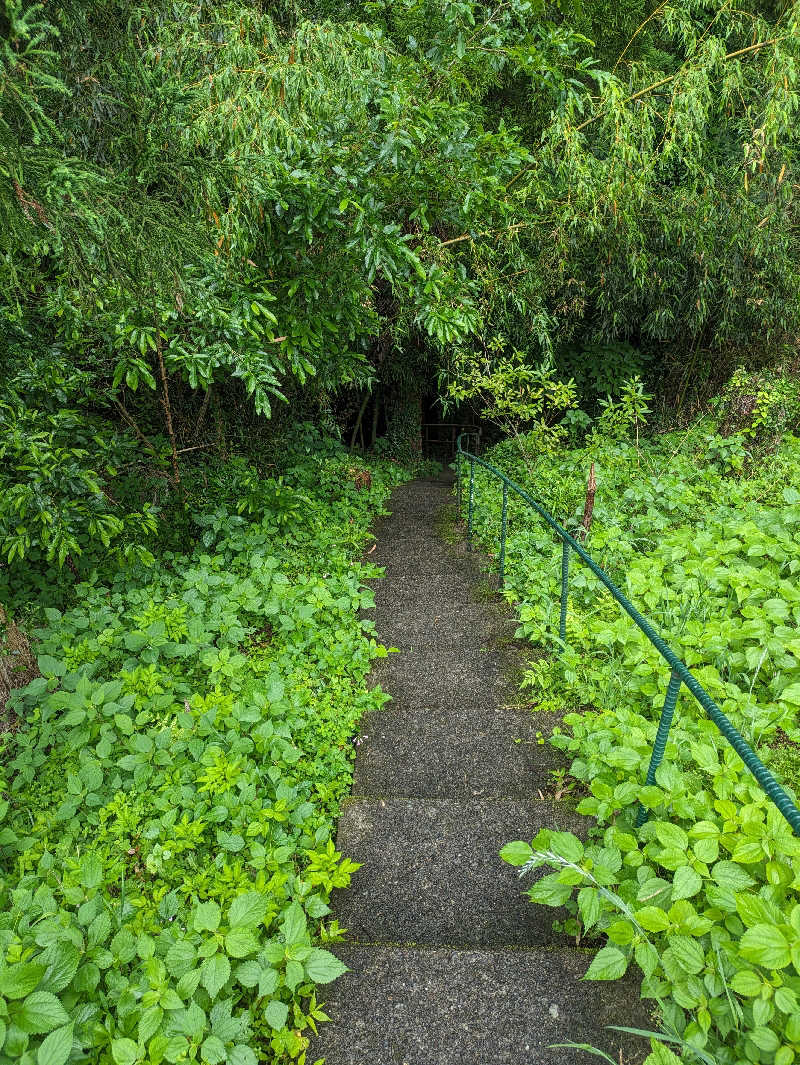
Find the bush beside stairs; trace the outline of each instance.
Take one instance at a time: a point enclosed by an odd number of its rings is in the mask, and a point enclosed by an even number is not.
[[[375,623],[380,641],[401,651],[378,662],[374,677],[393,698],[386,708],[364,718],[356,757],[353,792],[339,819],[338,846],[348,858],[364,863],[348,889],[337,893],[333,913],[349,934],[334,950],[351,970],[330,988],[325,1007],[333,1022],[323,1026],[306,1059],[336,1065],[561,1065],[598,1060],[577,1049],[551,1047],[566,1042],[595,1044],[623,1063],[642,1060],[644,1042],[606,1029],[609,1024],[640,1025],[644,1022],[635,982],[582,982],[592,953],[552,930],[554,910],[530,904],[515,870],[501,862],[497,852],[509,839],[531,839],[542,826],[575,830],[582,820],[567,803],[544,798],[553,790],[551,770],[559,764],[557,752],[536,738],[553,730],[553,714],[538,717],[520,705],[514,673],[522,663],[513,643],[514,622],[498,599],[479,595],[480,579],[472,557],[437,534],[451,498],[451,482],[445,477],[405,485],[392,494],[392,515],[380,522],[371,560],[387,569],[376,589]]]

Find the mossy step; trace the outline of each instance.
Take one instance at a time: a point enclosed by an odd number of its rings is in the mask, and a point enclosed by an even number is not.
[[[552,801],[460,799],[372,798],[347,800],[339,820],[338,847],[347,857],[365,864],[354,876],[351,886],[334,896],[334,915],[355,941],[491,947],[539,945],[563,938],[552,930],[554,910],[531,904],[524,892],[532,878],[522,883],[515,869],[500,861],[498,850],[511,839],[531,840],[542,826],[580,831],[584,822],[568,805]]]
[[[430,798],[514,797],[519,798],[547,797],[553,790],[552,768],[564,764],[557,751],[543,741],[558,721],[556,714],[535,715],[528,711],[490,709],[481,711],[398,709],[390,703],[389,708],[365,715],[361,723],[353,787],[355,796],[392,796]]]
[[[602,1048],[616,1062],[640,1062],[649,1049],[643,1040],[607,1029],[608,1025],[651,1027],[632,982],[580,982],[591,956],[569,948],[501,952],[445,949],[423,950],[398,947],[340,945],[333,949],[350,970],[326,991],[324,1008],[334,1023],[323,1025],[308,1054],[309,1062],[324,1057],[326,1065],[579,1065],[590,1060],[584,1052],[552,1046],[564,1042],[589,1043]]]

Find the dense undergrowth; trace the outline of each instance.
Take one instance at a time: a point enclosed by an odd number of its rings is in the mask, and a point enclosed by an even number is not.
[[[512,502],[506,571],[508,595],[518,605],[521,634],[558,652],[532,665],[524,683],[539,708],[570,709],[551,741],[572,756],[571,776],[581,811],[597,820],[588,845],[570,834],[545,831],[532,843],[510,843],[503,856],[524,871],[545,864],[555,869],[529,889],[532,901],[569,908],[568,928],[580,937],[608,937],[587,974],[594,979],[618,979],[635,962],[667,1043],[654,1044],[652,1063],[674,1061],[673,1050],[688,1061],[790,1065],[800,1053],[800,842],[689,693],[683,691],[655,787],[642,787],[669,673],[661,657],[588,571],[576,563],[571,571],[566,648],[557,647],[561,551],[537,516]],[[662,633],[744,735],[796,794],[800,791],[800,632],[800,491],[800,441],[792,436],[744,477],[732,474],[730,449],[735,445],[702,423],[690,431],[652,437],[640,445],[605,441],[525,463],[513,440],[496,447],[488,458],[533,492],[558,519],[575,529],[582,510],[589,463],[595,461],[598,489],[588,550]],[[488,551],[496,550],[500,505],[499,485],[476,472],[476,533]],[[650,818],[637,833],[633,827],[640,799]]]
[[[252,1065],[260,1061],[304,1060],[309,1031],[323,1017],[316,990],[344,969],[320,944],[339,935],[327,907],[331,888],[347,884],[352,866],[335,852],[330,833],[340,798],[349,791],[354,725],[363,712],[386,698],[364,684],[371,659],[381,651],[357,613],[372,597],[362,582],[368,571],[356,559],[368,525],[403,472],[389,463],[356,470],[340,452],[296,463],[282,480],[260,478],[245,463],[221,468],[215,496],[196,517],[194,551],[161,551],[152,567],[136,564],[80,585],[73,605],[46,608],[34,644],[42,675],[13,697],[20,727],[3,737],[0,908],[0,1063],[62,1065],[69,1061],[124,1065],[197,1060],[212,1065]]]

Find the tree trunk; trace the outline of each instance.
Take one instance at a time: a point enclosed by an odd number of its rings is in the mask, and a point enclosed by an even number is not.
[[[591,528],[596,488],[595,467],[593,462],[590,467],[584,510],[579,531],[579,539],[584,542]]]

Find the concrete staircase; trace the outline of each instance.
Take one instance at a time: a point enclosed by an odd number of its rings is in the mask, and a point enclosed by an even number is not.
[[[582,1051],[550,1047],[563,1042],[594,1043],[623,1063],[642,1060],[648,1049],[644,1043],[605,1029],[608,1024],[647,1026],[634,983],[579,982],[592,956],[552,930],[554,910],[530,904],[515,870],[500,861],[498,851],[509,839],[531,839],[542,826],[579,830],[582,821],[567,804],[548,799],[556,753],[536,736],[552,731],[553,715],[538,718],[517,704],[520,651],[513,643],[514,622],[497,601],[480,593],[481,583],[473,557],[440,539],[436,531],[451,497],[449,481],[442,479],[410,483],[393,493],[391,517],[380,522],[371,561],[386,567],[386,577],[376,585],[375,623],[382,642],[401,651],[378,662],[373,676],[394,700],[362,721],[352,794],[339,821],[338,845],[345,855],[364,864],[349,889],[336,893],[333,913],[348,931],[347,942],[334,950],[352,970],[328,989],[325,1008],[334,1023],[324,1025],[306,1060],[334,1065],[570,1065],[594,1060]]]

